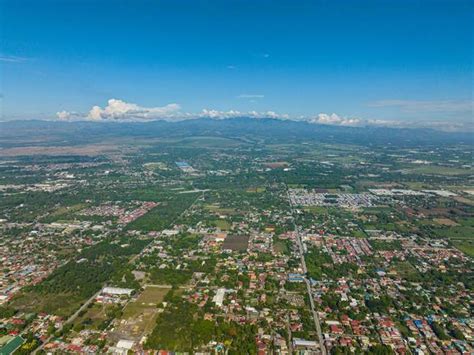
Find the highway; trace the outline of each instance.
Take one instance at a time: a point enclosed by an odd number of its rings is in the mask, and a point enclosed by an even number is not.
[[[310,301],[310,305],[313,318],[318,337],[319,344],[320,346],[321,354],[326,355],[326,349],[324,344],[319,316],[315,309],[314,301],[310,282],[307,276],[307,269],[304,254],[304,250],[303,243],[301,237],[301,232],[299,227],[296,223],[296,219],[297,217],[295,209],[289,197],[288,189],[287,188],[288,199],[293,217],[293,221],[296,234],[296,241],[298,245],[298,249],[300,258],[301,267],[303,271],[304,282],[305,282],[307,289],[308,296]]]

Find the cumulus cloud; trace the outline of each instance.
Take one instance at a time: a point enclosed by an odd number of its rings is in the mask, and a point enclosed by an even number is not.
[[[105,107],[94,106],[86,113],[81,113],[63,110],[56,113],[57,117],[62,120],[83,120],[85,119],[97,121],[135,121],[158,120],[176,121],[199,118],[226,119],[245,117],[258,119],[265,118],[269,118],[281,120],[287,120],[304,121],[313,124],[317,124],[358,127],[373,126],[398,127],[429,127],[442,130],[474,130],[474,124],[467,122],[456,123],[447,121],[418,121],[396,120],[368,119],[344,116],[334,113],[329,114],[325,113],[320,113],[315,116],[303,116],[295,117],[287,114],[270,111],[251,111],[204,109],[196,113],[182,111],[180,105],[174,103],[158,107],[145,107],[132,103],[117,99],[110,99]]]
[[[443,131],[474,131],[474,122],[470,121],[466,122],[436,121],[393,120],[375,119],[367,119],[346,117],[333,113],[332,114],[320,113],[316,117],[306,118],[302,118],[302,120],[315,124],[347,126],[358,127],[375,126],[397,128],[431,128]]]
[[[172,119],[177,117],[181,107],[175,103],[160,107],[143,107],[133,103],[128,103],[122,100],[116,99],[108,99],[108,105],[103,108],[99,106],[93,106],[89,112],[87,118],[94,120],[103,120],[107,119],[120,120],[139,120],[162,119]]]
[[[60,111],[56,113],[57,117],[62,120],[66,120],[71,118],[71,113],[67,111],[63,111],[65,110],[61,111]]]
[[[289,115],[285,114],[279,114],[275,112],[271,111],[267,111],[261,112],[253,111],[243,112],[236,110],[223,111],[210,109],[203,109],[198,116],[201,117],[217,119],[225,119],[241,117],[258,118],[262,118],[285,119],[290,119]]]
[[[331,125],[352,126],[357,126],[367,123],[363,120],[358,118],[351,118],[340,116],[334,113],[330,114],[323,113],[319,113],[316,117],[309,118],[307,121],[311,123]]]
[[[159,107],[144,107],[133,103],[129,103],[118,99],[110,99],[105,107],[93,106],[87,114],[80,114],[75,112],[65,111],[56,112],[56,116],[60,119],[64,120],[79,119],[102,120],[182,120],[200,118],[224,119],[240,117],[261,118],[288,119],[291,118],[286,114],[280,114],[273,111],[265,111],[261,112],[253,111],[244,111],[232,110],[224,111],[212,109],[204,109],[198,113],[183,112],[178,104],[174,103]]]

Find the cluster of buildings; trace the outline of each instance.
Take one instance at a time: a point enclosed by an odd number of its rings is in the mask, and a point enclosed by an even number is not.
[[[351,208],[372,207],[377,205],[378,197],[369,193],[342,193],[318,192],[314,190],[298,189],[289,189],[289,197],[292,204],[296,206],[336,206],[346,208]]]
[[[117,223],[121,225],[125,225],[132,222],[145,214],[152,209],[156,207],[158,203],[150,201],[133,201],[127,204],[125,207],[123,203],[116,202],[114,203],[106,203],[99,206],[90,207],[79,212],[80,215],[88,216],[92,216],[113,217],[117,218]]]
[[[0,304],[7,302],[22,288],[26,286],[38,284],[60,265],[65,262],[65,251],[79,250],[96,242],[89,236],[85,236],[80,233],[83,226],[72,226],[58,223],[46,224],[37,223],[30,224],[5,223],[0,225],[1,230],[0,241],[0,262],[3,266],[0,270]]]
[[[352,352],[358,349],[367,350],[376,343],[386,345],[399,354],[418,353],[469,354],[474,350],[472,346],[474,326],[474,320],[469,313],[473,300],[467,285],[460,282],[448,285],[436,283],[436,279],[424,279],[422,275],[433,273],[446,274],[450,273],[467,274],[472,266],[472,261],[458,250],[450,247],[445,242],[419,238],[414,235],[405,237],[396,233],[387,233],[372,231],[369,238],[355,238],[308,234],[302,238],[309,247],[316,248],[332,259],[332,265],[327,265],[328,271],[342,263],[351,263],[357,267],[337,278],[325,277],[313,281],[312,290],[322,324],[325,347],[329,350],[336,347],[347,347]],[[447,304],[456,308],[455,313],[446,309]],[[393,242],[399,243],[400,247],[392,249]],[[372,246],[372,241],[378,246],[375,250]],[[451,334],[443,338],[442,333]],[[457,338],[453,336],[455,330]]]
[[[368,189],[371,193],[377,196],[394,196],[392,197],[399,196],[431,196],[448,197],[459,196],[455,193],[447,190],[423,190],[401,189]]]

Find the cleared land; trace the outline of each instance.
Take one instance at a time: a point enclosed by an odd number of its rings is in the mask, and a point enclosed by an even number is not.
[[[234,251],[244,251],[248,249],[249,236],[234,235],[230,235],[226,237],[222,246],[222,249],[228,249]]]
[[[138,341],[145,335],[152,331],[160,310],[157,306],[162,302],[165,296],[169,291],[171,287],[161,287],[149,285],[145,289],[138,297],[137,299],[129,302],[123,310],[123,314],[112,336],[117,339],[128,339]]]

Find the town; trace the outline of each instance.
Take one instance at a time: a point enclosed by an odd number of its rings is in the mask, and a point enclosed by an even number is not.
[[[387,152],[386,147],[344,146],[326,144],[278,145],[259,150],[250,144],[211,138],[204,140],[188,138],[173,145],[168,143],[130,147],[125,144],[118,151],[82,154],[80,150],[63,155],[13,154],[1,160],[0,239],[0,354],[49,353],[93,353],[310,354],[470,354],[474,352],[473,283],[474,188],[472,184],[472,147],[409,147]]]

